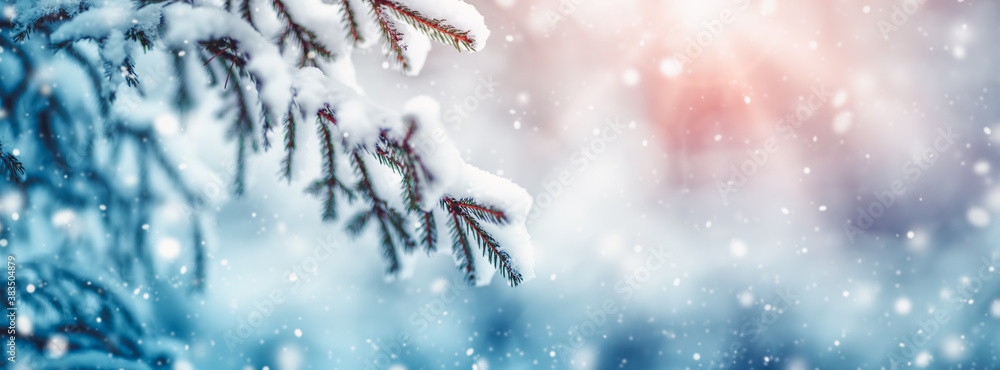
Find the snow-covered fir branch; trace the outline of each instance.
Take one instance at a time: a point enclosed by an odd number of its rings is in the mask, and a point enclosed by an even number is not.
[[[362,93],[350,67],[352,51],[379,45],[394,68],[410,76],[421,71],[432,39],[465,51],[481,51],[490,35],[482,16],[464,1],[300,0],[37,0],[4,0],[0,25],[0,65],[5,83],[0,88],[0,135],[0,165],[8,181],[0,185],[3,194],[13,194],[33,218],[54,219],[54,249],[30,249],[47,231],[21,224],[3,225],[0,235],[30,262],[26,271],[50,284],[38,288],[34,310],[53,312],[49,321],[35,323],[37,330],[21,334],[40,354],[55,337],[68,339],[70,348],[107,353],[116,358],[153,364],[171,357],[141,343],[156,330],[134,324],[149,318],[142,291],[160,279],[153,251],[183,243],[190,251],[191,273],[171,282],[199,293],[209,284],[206,266],[210,246],[202,229],[209,203],[180,169],[191,166],[175,157],[178,148],[166,144],[159,129],[166,126],[182,130],[216,123],[185,120],[201,110],[212,109],[234,145],[232,176],[225,179],[231,193],[243,194],[251,190],[245,179],[250,156],[275,149],[284,153],[275,181],[308,180],[310,185],[300,190],[318,197],[316,217],[329,221],[344,219],[348,234],[375,233],[390,277],[400,278],[404,254],[439,251],[437,234],[453,235],[450,253],[471,285],[488,285],[497,269],[512,287],[534,277],[530,241],[524,222],[532,201],[524,189],[466,163],[441,126],[439,105],[429,97],[415,97],[399,112],[386,109]],[[188,218],[187,240],[154,246],[148,231],[160,209],[176,207]],[[322,161],[318,179],[297,179],[300,152],[309,140],[318,144]],[[87,289],[116,311],[73,311],[73,289]],[[58,258],[107,266],[98,273],[54,265]],[[122,332],[116,344],[95,336],[100,332]],[[72,336],[59,328],[80,327]],[[164,111],[180,119],[163,121]],[[104,328],[91,327],[99,317]]]

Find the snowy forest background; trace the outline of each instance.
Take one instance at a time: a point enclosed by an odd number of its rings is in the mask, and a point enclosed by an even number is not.
[[[303,191],[319,174],[319,144],[304,141],[292,181],[281,178],[283,150],[258,150],[237,165],[238,142],[217,113],[229,103],[214,90],[194,91],[189,111],[177,112],[170,101],[179,74],[155,49],[135,71],[146,97],[124,87],[111,108],[158,136],[158,148],[144,155],[165,159],[174,170],[141,171],[129,163],[136,152],[99,154],[126,161],[99,171],[127,193],[109,194],[74,176],[93,153],[47,159],[35,118],[18,121],[6,104],[0,114],[0,151],[18,158],[43,190],[29,197],[15,181],[0,185],[0,248],[18,259],[18,299],[55,310],[19,311],[18,329],[42,340],[19,342],[14,368],[245,369],[492,369],[903,368],[996,368],[1000,323],[1000,281],[993,279],[1000,256],[996,217],[1000,204],[992,163],[1000,157],[1000,113],[992,104],[1000,80],[989,42],[999,36],[1000,4],[989,1],[838,1],[722,0],[700,1],[470,1],[484,18],[490,37],[473,53],[435,42],[416,75],[397,72],[378,46],[357,49],[332,71],[356,76],[356,87],[374,103],[391,111],[407,111],[412,98],[424,94],[440,102],[440,121],[465,162],[519,185],[534,199],[526,220],[534,277],[513,288],[497,275],[489,286],[469,287],[445,245],[440,253],[406,255],[399,275],[389,274],[374,230],[353,238],[344,230],[349,218],[324,223],[322,202]],[[37,70],[37,96],[84,96],[82,77],[65,77],[70,60],[44,62]],[[24,74],[9,45],[0,45],[0,79],[5,99]],[[28,110],[69,116],[100,111],[98,106],[54,107],[36,98]],[[118,232],[101,228],[109,217],[133,226],[113,247],[87,243]],[[148,258],[150,268],[127,271],[114,267],[131,258]],[[193,205],[173,180],[173,174],[205,203]],[[25,16],[10,10],[34,1],[4,1],[4,17]],[[242,167],[243,195],[233,192]],[[126,134],[110,140],[143,140]],[[109,84],[129,84],[111,75]]]

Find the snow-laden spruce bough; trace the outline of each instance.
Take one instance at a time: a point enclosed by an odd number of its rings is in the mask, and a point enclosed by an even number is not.
[[[5,79],[0,89],[0,169],[10,181],[0,184],[0,190],[14,192],[39,219],[55,219],[52,214],[67,210],[94,228],[73,237],[72,247],[109,262],[111,273],[136,286],[153,284],[157,276],[147,232],[161,208],[179,200],[188,209],[203,210],[204,197],[179,168],[171,154],[179,150],[162,139],[158,124],[163,116],[180,116],[180,127],[227,125],[229,138],[236,144],[233,192],[243,194],[247,158],[258,150],[283,152],[279,177],[289,182],[302,172],[299,149],[318,142],[322,164],[317,176],[305,190],[320,199],[323,220],[344,219],[347,231],[355,236],[369,229],[376,234],[391,277],[401,276],[402,253],[450,251],[439,246],[438,235],[445,232],[455,260],[469,284],[488,285],[497,269],[512,286],[534,277],[530,240],[524,224],[532,199],[521,187],[466,163],[444,132],[437,103],[429,97],[415,97],[398,112],[380,107],[363,93],[350,60],[353,50],[381,45],[391,66],[409,76],[420,72],[433,40],[470,52],[481,51],[490,34],[481,15],[470,4],[457,0],[0,0],[0,71]],[[63,313],[48,333],[40,321],[29,339],[40,352],[57,325],[70,325],[83,313],[66,311],[76,303],[55,305],[45,294],[56,287],[84,284],[111,313],[102,321],[86,321],[86,333],[119,331],[118,343],[73,342],[73,346],[95,346],[116,358],[149,360],[156,356],[139,344],[149,333],[137,324],[133,306],[99,273],[92,277],[49,255],[25,263],[25,275],[52,281],[49,286],[26,298],[32,304]],[[200,216],[190,217],[192,272],[184,276],[191,290],[201,291],[206,283],[207,245]],[[0,237],[10,241],[15,251],[26,251],[43,236],[19,229],[0,228]],[[211,102],[221,102],[216,123],[191,120]],[[347,203],[364,205],[358,214],[338,215]]]
[[[13,24],[14,38],[26,38],[46,26],[51,43],[63,51],[85,44],[98,46],[96,56],[111,77],[105,95],[114,107],[115,91],[142,86],[135,72],[140,53],[159,48],[171,54],[181,83],[177,88],[177,109],[189,109],[197,77],[208,77],[235,106],[232,131],[239,143],[238,164],[243,165],[247,151],[261,144],[266,151],[278,140],[286,153],[282,177],[290,180],[301,130],[315,130],[324,158],[322,177],[307,190],[322,199],[324,219],[337,219],[338,200],[367,202],[372,208],[349,218],[348,230],[357,235],[371,223],[378,232],[390,275],[400,271],[400,254],[418,249],[436,251],[438,230],[451,234],[454,255],[469,280],[480,286],[490,281],[493,269],[480,262],[481,254],[514,286],[532,276],[529,239],[523,222],[531,201],[525,191],[508,181],[468,165],[444,134],[437,103],[428,97],[416,97],[408,103],[401,114],[383,109],[363,95],[350,72],[350,53],[356,48],[369,46],[379,38],[390,60],[405,73],[414,74],[421,70],[432,39],[471,51],[481,50],[490,33],[476,9],[461,1],[404,0],[345,0],[328,3],[318,0],[271,0],[272,8],[262,8],[250,0],[200,1],[122,0],[103,2],[79,1],[40,1],[31,9],[17,8]],[[135,112],[109,113],[108,121],[125,120]],[[351,164],[354,174],[338,170],[343,162]],[[236,192],[243,192],[242,176],[237,177]],[[190,70],[203,65],[208,76]],[[137,119],[120,125],[141,125],[144,119]]]
[[[161,33],[164,43],[180,51],[193,41],[214,45],[192,51],[224,57],[217,64],[241,65],[258,88],[264,145],[268,147],[268,132],[275,126],[283,126],[287,156],[284,176],[290,179],[297,126],[314,121],[325,158],[323,178],[308,190],[324,200],[324,219],[335,219],[338,194],[348,199],[360,198],[371,205],[371,210],[352,217],[347,228],[356,235],[372,222],[379,233],[390,275],[400,271],[399,253],[422,248],[430,252],[437,248],[438,220],[444,218],[452,237],[455,256],[469,280],[481,285],[489,282],[493,270],[477,262],[473,239],[491,264],[514,286],[531,275],[529,241],[523,223],[531,202],[525,190],[465,163],[444,134],[437,103],[426,97],[415,98],[405,107],[403,116],[380,108],[336,77],[326,74],[316,57],[332,60],[346,57],[355,46],[380,37],[390,56],[405,73],[418,72],[429,48],[427,37],[473,51],[481,50],[490,33],[474,8],[460,1],[341,1],[338,7],[317,1],[274,1],[277,18],[287,24],[277,46],[271,43],[255,27],[253,11],[241,17],[217,8],[177,5],[163,7]],[[354,185],[337,172],[338,150],[354,168]],[[335,13],[342,16],[342,28],[332,27],[328,21]],[[296,64],[288,63],[288,54],[297,54]],[[416,220],[420,226],[411,231],[411,220]]]

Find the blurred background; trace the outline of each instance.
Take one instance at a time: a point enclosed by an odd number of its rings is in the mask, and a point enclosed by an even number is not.
[[[514,290],[499,284],[483,289],[466,289],[441,307],[452,283],[441,258],[421,262],[412,280],[385,285],[373,278],[372,287],[358,284],[356,297],[329,305],[366,310],[365,319],[331,328],[345,337],[321,348],[333,348],[333,359],[370,361],[389,353],[401,332],[414,338],[389,363],[400,368],[537,368],[614,369],[774,368],[783,369],[917,367],[940,368],[996,368],[1000,318],[1000,284],[993,276],[998,234],[992,220],[1000,204],[1000,191],[993,185],[997,116],[991,97],[998,81],[994,56],[983,43],[997,35],[998,3],[979,1],[655,1],[501,1],[476,3],[493,32],[486,50],[470,56],[435,48],[421,76],[368,86],[369,93],[401,102],[412,93],[431,93],[448,109],[472,96],[481,76],[500,82],[494,97],[483,100],[450,132],[470,162],[510,178],[533,194],[537,216],[529,226],[535,246],[537,278]],[[378,80],[377,64],[360,62],[359,80]],[[628,128],[610,141],[601,134],[613,120]],[[646,262],[661,250],[669,259],[657,270]],[[888,197],[896,180],[906,192]],[[357,280],[334,272],[338,283]],[[305,297],[306,306],[323,303]]]
[[[447,129],[467,161],[527,188],[535,202],[528,228],[534,245],[536,278],[512,289],[499,278],[486,288],[467,287],[447,255],[413,256],[411,278],[387,282],[373,232],[355,241],[344,236],[342,223],[321,223],[317,200],[301,192],[307,181],[276,182],[282,153],[274,151],[251,157],[245,196],[224,195],[231,173],[234,143],[223,140],[224,127],[182,121],[183,130],[169,130],[165,144],[179,162],[202,162],[206,170],[193,188],[216,194],[208,209],[205,294],[189,299],[175,281],[190,265],[172,230],[186,222],[182,210],[156,212],[150,237],[156,243],[161,286],[139,287],[157,302],[148,314],[162,318],[161,332],[176,341],[161,344],[184,354],[173,368],[318,369],[650,369],[767,368],[786,369],[997,368],[1000,328],[999,229],[993,222],[1000,204],[992,163],[1000,157],[1000,113],[993,104],[1000,80],[988,42],[1000,36],[1000,4],[993,1],[882,0],[864,1],[704,0],[700,1],[472,0],[493,33],[483,51],[469,55],[435,44],[420,76],[407,77],[386,69],[378,48],[354,55],[359,84],[380,105],[397,111],[413,96],[427,94],[441,102]]]

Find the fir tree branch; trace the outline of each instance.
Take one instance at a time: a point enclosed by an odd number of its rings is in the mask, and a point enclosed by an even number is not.
[[[387,211],[386,214],[386,218],[388,222],[399,237],[400,241],[406,252],[411,252],[416,248],[417,244],[410,235],[410,230],[407,226],[407,219],[406,215],[395,210],[383,202]]]
[[[341,185],[336,175],[336,160],[335,155],[336,151],[332,132],[327,124],[326,120],[332,124],[336,123],[335,118],[323,109],[317,117],[317,130],[320,140],[321,154],[323,158],[323,178],[306,191],[318,196],[322,192],[324,206],[322,219],[325,221],[331,221],[337,218],[337,207],[335,190],[339,187],[346,191],[346,188]]]
[[[220,69],[226,71],[226,78],[224,84],[224,88],[228,88],[228,84],[229,80],[248,76],[252,79],[245,69],[247,62],[247,58],[239,53],[239,46],[237,41],[227,37],[214,40],[204,41],[200,43],[212,57],[205,59],[203,54],[204,65],[207,66],[213,61],[217,61]],[[214,71],[209,66],[209,70],[212,75],[212,85],[216,85],[218,81],[215,77]],[[182,53],[178,52],[174,55],[179,55]],[[182,73],[178,75],[184,76]]]
[[[68,343],[68,351],[97,351],[107,353],[109,357],[144,361],[144,349],[138,345],[146,331],[127,299],[123,299],[124,293],[116,290],[115,283],[104,284],[102,276],[95,278],[83,275],[65,268],[31,262],[22,265],[23,269],[37,276],[40,281],[44,281],[35,292],[24,297],[24,304],[39,313],[55,314],[54,321],[49,318],[35,322],[36,329],[28,332],[19,331],[12,336],[19,341],[33,347],[40,352],[52,338],[52,334],[60,333]],[[39,365],[29,360],[28,364]],[[4,307],[10,308],[5,300]]]
[[[474,200],[470,198],[454,199],[448,198],[451,204],[478,218],[494,224],[507,224],[508,220],[504,212],[494,207],[477,204]]]
[[[243,19],[247,21],[247,23],[256,28],[253,20],[251,8],[251,0],[242,0],[240,4],[240,14]]]
[[[142,31],[136,28],[130,28],[125,34],[126,39],[131,41],[138,42],[141,46],[144,52],[152,51],[153,45],[153,41]]]
[[[17,184],[23,184],[23,178],[25,171],[23,164],[11,153],[3,151],[2,144],[0,142],[0,164],[2,164],[4,169],[8,175],[7,177],[10,182]]]
[[[398,273],[400,266],[400,262],[396,248],[390,233],[390,230],[384,217],[378,217],[380,236],[381,237],[380,244],[383,251],[383,255],[387,260],[389,264],[386,271],[390,275]]]
[[[405,173],[403,164],[396,157],[394,152],[392,152],[388,143],[382,143],[385,145],[383,146],[376,145],[375,152],[377,160],[383,165],[390,168],[395,173],[401,176]]]
[[[206,256],[207,252],[205,246],[202,230],[197,218],[192,219],[194,254],[194,272],[190,287],[189,292],[196,292],[200,293],[204,291],[206,283]]]
[[[267,133],[273,132],[273,125],[271,121],[271,116],[268,110],[267,105],[261,103],[260,108],[261,106],[259,118],[262,123],[262,134],[263,146],[265,151],[269,150],[271,146],[269,137]]]
[[[386,150],[381,147],[377,148],[377,153],[381,163],[390,167],[397,173],[402,176],[403,199],[408,211],[420,211],[423,194],[423,181],[433,182],[433,176],[423,163],[420,157],[409,142],[416,130],[416,122],[411,116],[406,119],[408,126],[407,132],[401,143],[389,138],[386,132],[381,133],[380,142]]]
[[[422,197],[420,187],[421,185],[420,178],[416,171],[417,165],[415,164],[418,160],[411,150],[398,143],[391,140],[383,133],[380,139],[380,145],[376,145],[376,157],[380,163],[388,167],[398,174],[402,177],[402,196],[408,211],[419,211]]]
[[[491,207],[476,204],[470,199],[465,199],[458,201],[446,196],[441,200],[446,210],[451,213],[453,226],[453,235],[458,237],[454,239],[456,246],[460,244],[467,244],[467,238],[465,231],[471,232],[475,237],[482,250],[484,255],[503,277],[507,278],[511,286],[516,286],[523,281],[522,275],[513,267],[509,254],[501,249],[498,242],[486,231],[482,227],[477,220],[477,218],[496,223],[506,222],[506,218],[503,213]]]
[[[10,114],[15,111],[16,104],[27,91],[29,83],[32,79],[28,77],[34,74],[34,63],[30,55],[26,54],[20,46],[20,43],[13,43],[7,36],[7,32],[0,32],[0,47],[11,50],[8,55],[20,61],[23,76],[10,90],[0,89],[0,107],[6,114]],[[11,123],[12,130],[14,135],[19,134],[21,130],[20,125],[20,120],[15,119],[5,120]]]
[[[330,129],[322,120],[318,118],[317,124],[321,140],[321,153],[324,159],[323,164],[323,171],[325,187],[327,191],[323,216],[323,220],[327,221],[331,221],[336,218],[336,208],[334,188],[336,180],[336,172],[335,150],[332,135]]]
[[[321,58],[328,61],[334,58],[333,53],[321,42],[313,31],[296,22],[288,10],[284,0],[272,0],[273,6],[278,15],[279,19],[285,23],[284,31],[279,38],[279,47],[283,52],[285,43],[291,39],[293,39],[298,42],[301,52],[298,62],[298,67],[304,67],[307,65],[318,67],[314,58]]]
[[[437,217],[442,211],[425,210],[421,206],[435,200],[448,212],[446,222],[451,230],[454,254],[472,284],[477,277],[472,243],[477,243],[489,260],[514,286],[523,281],[509,256],[483,227],[487,223],[501,225],[510,222],[502,210],[467,199],[430,199],[427,190],[434,180],[411,141],[416,131],[416,121],[404,117],[406,134],[384,131],[376,143],[349,149],[336,130],[336,114],[328,107],[315,112],[322,159],[322,177],[306,189],[322,198],[324,221],[337,217],[337,191],[352,201],[357,197],[370,207],[353,216],[346,225],[347,233],[357,236],[373,223],[391,274],[399,272],[401,253],[421,248],[429,252],[437,250]],[[205,64],[212,86],[221,81],[229,107],[219,111],[219,117],[231,122],[228,138],[236,140],[237,176],[233,179],[236,194],[242,194],[250,150],[257,151],[257,140],[262,140],[265,150],[271,147],[270,134],[281,125],[284,154],[279,175],[291,183],[293,155],[300,145],[295,137],[300,119],[308,115],[293,102],[288,107],[265,106],[258,91],[247,85],[267,75],[249,74],[248,63],[260,48],[240,50],[237,38],[248,41],[240,31],[227,35],[225,27],[211,33],[215,39],[192,40],[204,48],[193,51]],[[411,27],[439,42],[452,45],[459,50],[471,50],[477,45],[470,31],[457,29],[445,20],[431,18],[397,0],[329,0],[342,7],[340,17],[348,42],[358,46],[367,34],[360,27],[367,22],[363,7],[368,5],[388,54],[405,72],[411,68],[403,33]],[[254,17],[276,14],[279,27],[277,50],[290,61],[283,67],[317,65],[315,58],[333,59],[334,53],[323,43],[325,36],[299,22],[307,20],[291,0],[270,0],[276,12],[257,13],[251,0],[227,0],[202,4],[189,0],[138,0],[140,7],[152,5],[159,7],[178,2],[197,7],[224,7],[230,14],[222,14],[238,24],[241,19],[255,30]],[[121,200],[110,194],[95,198],[119,211],[106,217],[128,218],[127,225],[117,225],[107,233],[116,245],[136,245],[134,252],[123,247],[114,260],[131,268],[149,263],[148,233],[133,232],[152,219],[151,205],[161,197],[147,171],[143,173],[137,207],[131,198]],[[89,74],[102,107],[99,119],[115,115],[109,112],[121,71],[128,86],[137,86],[135,59],[127,57],[122,65],[106,65],[84,57],[70,45],[66,49]],[[52,138],[44,150],[55,164],[65,167],[67,162],[58,148],[69,134],[58,127],[76,122],[55,97],[43,103],[54,108],[16,116],[48,122],[43,136]],[[198,75],[185,70],[189,61],[182,50],[168,50],[175,63],[177,83],[175,107],[184,112],[196,104],[193,97]],[[53,27],[77,14],[74,6],[28,21],[29,25],[18,28],[22,42],[32,31],[49,36]],[[381,185],[383,169],[368,167],[369,155],[400,176],[401,192],[381,199],[372,185]],[[116,36],[140,45],[145,52],[161,41],[156,36],[133,24],[116,27]],[[0,20],[0,43],[25,64],[24,75],[30,75],[31,55],[42,55],[48,51],[19,52],[7,38],[17,34],[10,21]],[[203,289],[204,245],[199,224],[192,224],[196,270],[190,288]],[[336,175],[337,165],[336,150],[343,150],[358,176],[356,186],[345,186]],[[160,146],[141,144],[141,168],[167,165]],[[12,104],[11,114],[25,106],[9,96],[29,83],[13,81],[7,84],[15,90],[1,91],[0,104]],[[31,170],[28,177],[55,190],[67,185],[57,174],[38,181]],[[11,172],[10,155],[0,151],[0,171]],[[84,180],[96,182],[108,174],[88,172]],[[169,169],[165,173],[174,185],[184,186]],[[71,195],[90,203],[88,193]],[[276,113],[287,112],[281,119],[268,113],[269,108]],[[78,171],[90,171],[97,166],[87,161],[88,166]],[[81,1],[89,7],[100,7],[97,2]],[[401,198],[404,206],[390,206]],[[273,54],[273,46],[267,45],[267,54]],[[112,150],[116,155],[121,145],[114,145]],[[329,45],[336,51],[343,45]],[[24,96],[36,98],[30,90]],[[261,128],[261,137],[253,131]],[[234,89],[227,89],[231,79]],[[160,31],[173,29],[171,24]]]
[[[453,254],[456,260],[460,262],[460,269],[464,271],[467,281],[470,285],[474,285],[476,277],[475,273],[474,258],[471,246],[459,220],[458,212],[454,212],[446,202],[442,201],[442,205],[449,213],[449,218],[448,223],[451,231],[453,242]]]
[[[373,211],[364,211],[355,215],[352,219],[347,225],[346,228],[352,237],[357,237],[364,229],[373,214]]]
[[[395,1],[387,0],[373,0],[376,6],[381,6],[387,8],[398,18],[403,20],[432,39],[442,43],[454,46],[456,50],[461,51],[463,47],[470,51],[474,51],[475,40],[469,35],[469,31],[460,30],[450,25],[446,24],[444,20],[430,18],[425,16],[419,12]]]
[[[420,215],[421,220],[421,240],[425,247],[428,253],[436,251],[437,245],[437,234],[436,221],[432,211],[422,211]]]
[[[99,100],[101,116],[107,117],[110,111],[111,103],[114,99],[113,95],[113,91],[108,91],[110,90],[102,78],[102,70],[104,66],[98,66],[82,54],[72,45],[67,46],[58,50],[64,52],[68,57],[80,65],[84,70],[97,94],[102,98]],[[39,27],[45,32],[51,32],[50,26],[46,24]],[[56,109],[63,109],[58,107]]]
[[[253,130],[254,124],[250,117],[250,105],[239,77],[234,80],[234,89],[225,91],[232,91],[235,95],[236,105],[236,117],[230,129],[230,136],[237,136],[237,160],[236,175],[233,180],[234,190],[235,194],[239,196],[243,196],[245,189],[245,175],[247,156],[248,156],[247,149],[251,148],[256,151],[256,142],[253,138]]]
[[[370,175],[358,149],[351,152],[354,167],[359,179],[357,189],[363,199],[367,201],[372,207],[370,212],[372,216],[376,218],[379,224],[380,242],[383,253],[389,264],[388,271],[391,275],[397,273],[399,268],[399,260],[396,247],[397,242],[407,251],[413,250],[416,246],[406,226],[406,216],[389,207],[375,192],[370,179]],[[359,230],[364,225],[359,225]]]
[[[348,33],[350,41],[351,41],[355,47],[364,42],[364,39],[360,32],[360,26],[358,22],[354,11],[351,9],[350,0],[341,0],[342,9],[342,21]]]
[[[408,130],[403,142],[396,145],[396,149],[401,154],[404,172],[403,182],[404,194],[404,199],[410,211],[418,211],[423,198],[422,187],[422,178],[431,179],[431,175],[423,165],[419,157],[410,145],[410,140],[415,132],[416,128],[416,122],[411,117],[408,121]],[[418,173],[418,166],[423,170],[422,173]]]
[[[317,112],[317,115],[327,120],[332,124],[336,126],[337,122],[333,114],[332,110],[327,107],[323,109],[322,109]]]
[[[259,120],[262,126],[262,136],[265,142],[264,146],[270,146],[267,131],[272,129],[271,119],[266,106],[259,100],[247,93],[243,78],[248,77],[251,83],[254,79],[245,71],[246,58],[240,54],[237,41],[224,36],[224,38],[200,42],[206,52],[211,53],[211,57],[204,58],[204,64],[212,71],[213,64],[226,71],[226,79],[223,87],[225,94],[233,99],[235,104],[231,109],[235,110],[235,116],[228,135],[237,139],[236,175],[233,179],[234,193],[239,196],[243,195],[245,190],[245,178],[248,149],[256,152],[259,146],[254,136],[254,128],[256,124],[253,118],[255,110],[259,115]],[[182,95],[191,100],[186,91],[186,83],[181,83],[178,93],[178,100]],[[176,59],[175,65],[182,68],[185,64],[179,52],[174,54]],[[183,80],[185,75],[183,69],[179,69],[178,73]],[[231,79],[234,85],[234,89],[228,89],[228,84]],[[213,84],[219,82],[213,79]],[[224,115],[225,109],[219,115]]]
[[[78,7],[72,14],[65,9],[59,9],[55,11],[41,15],[33,19],[19,19],[14,22],[14,27],[12,34],[12,39],[14,42],[21,43],[28,40],[32,33],[40,31],[46,31],[48,26],[53,23],[64,21],[69,19],[76,14],[81,13],[90,9],[90,5],[86,2],[80,2]]]
[[[188,90],[189,88],[186,83],[179,83],[175,95],[174,102],[179,111],[184,112],[189,110],[194,104],[193,98]],[[183,79],[186,74],[186,65],[184,57],[178,52],[174,50],[173,54],[173,64],[176,75]]]
[[[147,6],[157,4],[162,4],[167,5],[175,3],[183,3],[191,5],[194,3],[190,0],[137,0],[139,4],[138,8],[140,9]]]
[[[160,144],[160,141],[153,129],[149,128],[133,128],[119,123],[112,125],[109,129],[117,133],[117,135],[127,135],[133,138],[137,142],[145,143],[147,155],[153,163],[157,164],[160,169],[188,204],[198,204],[203,200],[185,184],[181,174],[167,156],[166,152]]]
[[[292,176],[292,159],[296,146],[295,135],[296,125],[294,105],[290,105],[285,117],[284,132],[284,145],[285,155],[281,163],[281,177],[285,178],[288,182],[290,184]]]
[[[128,87],[137,87],[139,84],[134,68],[134,64],[132,63],[131,58],[126,58],[123,63],[118,70],[121,74],[125,81]],[[110,81],[113,77],[111,74],[114,69],[110,68],[106,68],[107,73],[107,77]]]
[[[379,0],[369,0],[372,10],[372,14],[381,31],[381,39],[389,54],[396,62],[404,72],[410,70],[410,65],[404,53],[406,46],[402,44],[402,38],[403,34],[398,30],[394,22],[384,10]]]

